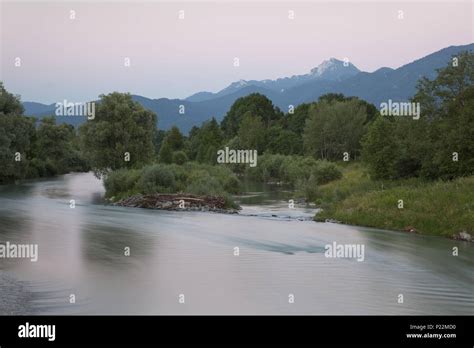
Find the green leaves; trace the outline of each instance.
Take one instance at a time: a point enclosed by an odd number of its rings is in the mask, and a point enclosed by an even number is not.
[[[368,164],[372,175],[376,178],[392,179],[418,176],[431,179],[453,179],[460,176],[472,175],[474,171],[474,54],[465,52],[456,57],[457,64],[449,64],[445,69],[440,69],[437,78],[431,81],[423,77],[419,82],[418,91],[412,100],[421,104],[421,117],[418,121],[407,118],[395,118],[379,117],[369,128],[363,147],[363,157]]]
[[[343,101],[336,101],[328,102],[323,100],[312,106],[309,111],[309,117],[307,120],[303,136],[306,153],[316,158],[334,160],[342,160],[344,152],[348,152],[352,159],[357,155],[360,149],[360,141],[366,130],[367,114],[366,107],[357,100],[353,99]]]
[[[100,177],[111,170],[122,168],[136,168],[152,161],[155,154],[154,142],[156,135],[156,116],[153,112],[146,110],[139,104],[133,101],[130,94],[112,93],[108,95],[102,95],[96,109],[96,116],[94,120],[90,120],[80,127],[81,142],[83,150],[96,176]]]
[[[279,109],[274,107],[272,102],[264,95],[258,93],[254,93],[236,100],[224,118],[221,125],[226,139],[230,139],[238,133],[240,126],[245,114],[248,113],[255,117],[260,117],[265,127],[269,127],[273,123],[283,118],[283,115]]]

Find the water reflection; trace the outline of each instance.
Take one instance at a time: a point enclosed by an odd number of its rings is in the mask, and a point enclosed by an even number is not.
[[[81,249],[84,260],[90,263],[113,266],[115,268],[125,267],[133,262],[144,259],[152,253],[153,249],[153,238],[149,237],[138,231],[115,225],[97,224],[90,224],[82,226],[81,239]],[[133,253],[133,257],[128,257],[132,255]]]

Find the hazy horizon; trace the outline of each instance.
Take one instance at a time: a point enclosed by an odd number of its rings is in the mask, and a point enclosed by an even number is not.
[[[232,2],[218,3],[199,2],[173,3],[83,3],[2,3],[1,49],[1,79],[8,90],[21,95],[22,100],[51,104],[63,99],[80,100],[94,100],[101,94],[114,91],[127,92],[153,99],[164,98],[184,98],[201,91],[217,92],[235,81],[273,79],[305,74],[324,61],[332,57],[342,60],[347,57],[360,71],[372,72],[383,67],[397,68],[449,46],[465,45],[474,42],[472,30],[472,2],[462,2],[404,3],[337,2],[333,3],[288,3],[280,2],[236,3]],[[16,57],[21,58],[21,67],[14,67]],[[239,58],[240,67],[233,67],[235,57]],[[125,58],[130,58],[130,67],[124,67]],[[179,19],[180,10],[184,10],[184,19]],[[294,11],[294,19],[289,18],[289,10]],[[75,19],[70,18],[71,10],[75,11]],[[403,19],[399,19],[399,11],[403,11]]]

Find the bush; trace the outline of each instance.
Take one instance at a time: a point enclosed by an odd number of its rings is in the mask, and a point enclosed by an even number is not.
[[[293,156],[289,156],[285,158],[285,159],[280,170],[281,174],[280,175],[283,181],[293,185],[302,180],[307,180],[310,176],[313,169],[318,163],[316,160],[310,157]]]
[[[235,175],[231,175],[225,179],[225,181],[223,185],[225,191],[232,194],[238,194],[241,190],[241,184],[239,180]]]
[[[30,178],[42,177],[46,176],[46,173],[45,162],[37,158],[33,158],[28,164],[27,177]]]
[[[342,172],[338,166],[333,163],[325,161],[317,161],[315,167],[314,165],[310,171],[310,174],[308,178],[302,178],[298,180],[296,185],[300,193],[302,193],[307,200],[319,204],[321,203],[321,197],[324,191],[322,188],[324,188],[326,184],[342,178],[343,176]],[[334,190],[337,191],[338,189]]]
[[[216,178],[211,176],[207,171],[203,170],[198,170],[193,172],[192,172],[188,179],[188,185],[185,190],[187,194],[188,193],[199,195],[223,195],[225,192],[222,186]]]
[[[106,197],[123,196],[132,192],[132,191],[136,191],[136,187],[141,175],[141,170],[136,170],[120,169],[110,173],[105,177],[104,182],[104,186],[106,190]]]
[[[299,187],[299,193],[302,193],[306,200],[310,202],[315,202],[320,203],[318,200],[320,193],[319,187],[313,175],[308,180],[304,181],[299,181],[297,186]]]
[[[173,163],[180,165],[181,165],[188,161],[188,158],[185,152],[181,151],[175,151],[173,154]]]
[[[246,174],[252,179],[265,182],[283,182],[288,184],[295,185],[302,180],[308,180],[313,168],[317,166],[318,161],[310,157],[296,156],[287,156],[276,154],[265,154],[261,156],[260,155],[257,167],[247,169]]]
[[[176,186],[175,176],[173,172],[170,167],[160,164],[156,164],[144,168],[141,178],[138,184],[141,192],[145,194],[152,193],[168,193],[175,192]]]
[[[187,180],[191,171],[187,166],[188,162],[184,165],[180,165],[174,164],[165,166],[168,168],[173,172],[175,180],[175,189],[178,193],[178,191],[183,191],[187,185]]]
[[[54,176],[58,174],[58,170],[57,166],[52,160],[48,159],[47,159],[45,163],[45,176]]]
[[[318,185],[322,185],[338,179],[342,178],[342,173],[340,169],[333,163],[326,161],[320,161],[316,167],[312,170],[310,178]]]
[[[106,196],[120,199],[138,193],[146,194],[153,193],[172,193],[181,192],[199,195],[214,195],[226,197],[228,193],[234,194],[240,192],[240,181],[230,169],[224,166],[215,166],[199,164],[194,162],[187,162],[182,165],[172,164],[157,164],[139,169],[122,169],[109,173],[104,180],[104,185],[106,189]]]
[[[234,194],[240,192],[240,185],[241,187],[240,181],[234,173],[226,166],[220,165],[215,166],[206,166],[204,169],[208,171],[210,175],[214,177],[219,181],[220,185],[224,188],[226,192],[232,193]]]

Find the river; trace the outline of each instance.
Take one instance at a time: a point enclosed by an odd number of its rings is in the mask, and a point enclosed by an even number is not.
[[[474,252],[472,244],[435,237],[309,221],[315,210],[298,204],[291,210],[287,201],[292,194],[281,189],[256,188],[239,198],[244,209],[239,215],[193,212],[172,212],[109,206],[103,202],[104,189],[100,181],[89,173],[66,175],[51,179],[29,181],[21,184],[0,186],[0,243],[38,244],[38,262],[27,259],[0,258],[0,314],[311,314],[322,315],[345,314],[434,314],[472,314],[474,310],[473,280]],[[362,263],[353,258],[325,258],[325,245],[334,243],[364,245],[365,255]],[[459,256],[452,256],[452,248],[459,247]],[[75,200],[75,207],[71,209],[70,200]],[[403,303],[399,303],[399,294],[403,294]],[[234,255],[238,246],[239,256]]]

